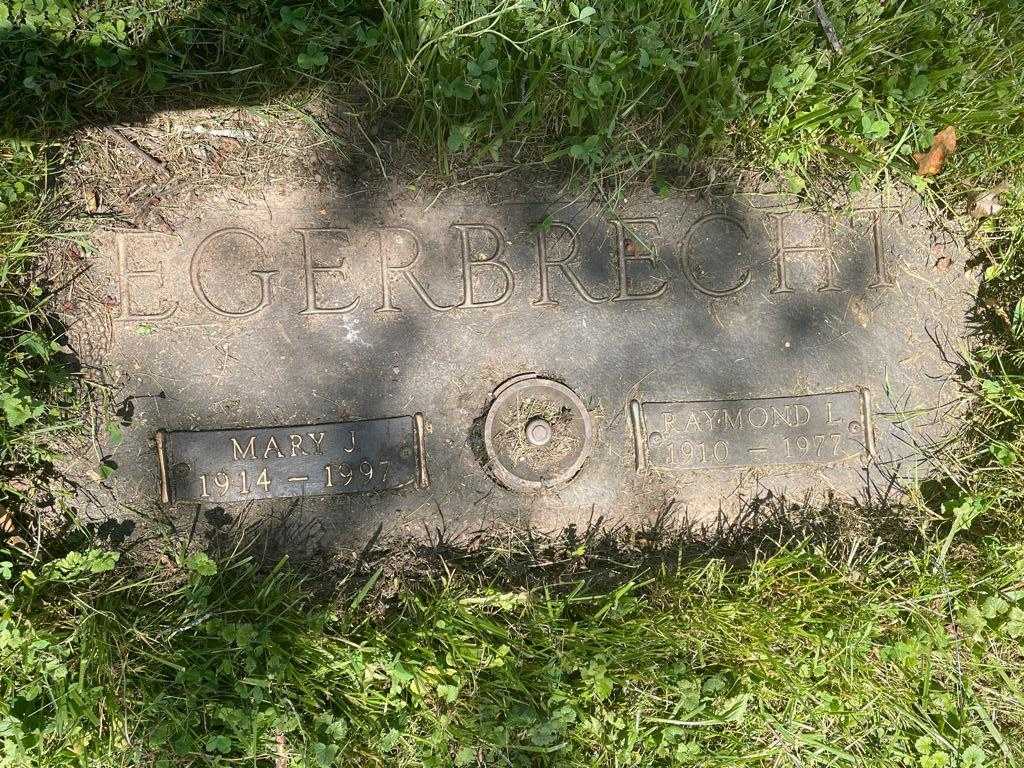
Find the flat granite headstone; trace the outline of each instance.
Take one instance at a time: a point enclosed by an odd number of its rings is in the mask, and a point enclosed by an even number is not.
[[[347,190],[269,190],[259,201],[205,200],[184,211],[164,211],[161,230],[107,229],[96,234],[91,259],[99,291],[115,298],[110,309],[81,318],[74,335],[133,400],[134,417],[116,454],[115,496],[134,510],[154,505],[187,519],[201,505],[298,505],[324,544],[360,542],[380,525],[391,534],[431,529],[468,530],[498,520],[550,528],[595,518],[646,519],[671,506],[692,516],[733,513],[769,494],[812,503],[829,496],[863,502],[896,475],[914,472],[915,442],[942,430],[933,409],[952,397],[942,348],[959,340],[973,285],[960,269],[939,270],[924,216],[915,205],[869,202],[829,215],[804,211],[775,196],[637,198],[615,209],[511,183],[448,193],[433,201],[408,192],[371,196]]]

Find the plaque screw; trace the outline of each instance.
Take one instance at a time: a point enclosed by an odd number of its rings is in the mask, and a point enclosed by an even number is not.
[[[526,428],[526,438],[531,445],[538,447],[546,445],[550,440],[552,436],[552,429],[550,423],[542,418],[534,418],[527,423]]]

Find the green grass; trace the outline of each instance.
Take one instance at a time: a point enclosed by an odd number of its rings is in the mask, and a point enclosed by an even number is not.
[[[845,51],[830,50],[809,2],[690,0],[326,2],[0,0],[0,336],[0,531],[22,534],[0,547],[0,765],[322,765],[438,766],[883,765],[929,768],[1021,763],[1024,594],[1024,172],[1024,13],[1016,0],[826,1]],[[809,542],[765,551],[751,564],[702,556],[672,567],[623,566],[617,579],[576,579],[601,559],[571,547],[548,558],[570,566],[532,569],[533,577],[516,588],[495,552],[490,565],[432,583],[383,577],[366,591],[323,596],[284,567],[268,574],[238,559],[220,563],[171,553],[177,567],[147,569],[85,546],[32,546],[34,512],[50,502],[54,437],[81,426],[73,380],[59,361],[61,338],[38,254],[77,209],[59,174],[74,158],[76,129],[145,117],[154,110],[208,106],[240,107],[343,100],[367,128],[400,126],[399,140],[423,148],[442,173],[463,174],[543,162],[610,192],[630,183],[662,187],[750,170],[811,194],[893,181],[912,183],[947,213],[962,214],[971,195],[1006,179],[1006,210],[980,223],[972,239],[984,274],[964,383],[971,414],[916,496],[924,537],[864,555],[854,546],[823,549]],[[916,178],[910,156],[946,125],[956,126],[961,146],[936,179]]]
[[[48,209],[48,199],[43,191],[48,179],[49,164],[41,147],[14,141],[0,142],[0,354],[0,517],[5,516],[6,505],[13,505],[37,494],[32,470],[48,465],[52,455],[49,445],[53,436],[77,421],[77,416],[68,413],[63,407],[73,400],[69,376],[58,358],[62,340],[47,316],[47,286],[37,274],[36,250],[47,227],[54,219],[54,212]]]
[[[963,140],[950,172],[967,188],[1020,166],[1024,76],[1018,66],[1024,22],[1013,0],[972,0],[828,4],[845,49],[840,56],[829,49],[810,4],[776,0],[697,2],[690,0],[627,0],[578,4],[548,0],[373,2],[338,0],[313,4],[268,2],[88,3],[78,7],[59,0],[35,0],[9,15],[6,43],[1,54],[8,120],[14,131],[53,135],[76,125],[137,115],[160,107],[255,103],[292,91],[350,92],[354,83],[368,92],[370,108],[398,114],[416,138],[435,149],[443,164],[501,157],[572,159],[589,175],[656,173],[687,160],[729,160],[742,166],[763,166],[787,176],[795,186],[834,170],[869,181],[885,170],[905,177],[911,152],[927,148],[934,131],[952,123]]]
[[[434,585],[401,581],[387,611],[367,611],[362,592],[321,600],[283,569],[261,577],[242,559],[217,568],[205,555],[183,559],[181,572],[144,575],[114,568],[114,558],[95,550],[48,564],[35,574],[21,574],[22,585],[0,619],[0,668],[5,706],[0,718],[1,765],[194,765],[510,766],[801,765],[955,766],[1010,765],[1023,758],[1024,708],[1020,639],[1024,634],[1024,550],[988,541],[974,551],[972,564],[936,563],[934,551],[907,557],[830,557],[805,544],[785,548],[741,568],[717,559],[634,574],[616,587],[593,587],[534,568],[533,584],[517,588],[462,571]],[[557,553],[585,569],[588,554]]]

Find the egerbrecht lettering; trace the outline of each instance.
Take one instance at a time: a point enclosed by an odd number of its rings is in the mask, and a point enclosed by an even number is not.
[[[592,238],[599,246],[583,251],[578,224],[549,219],[531,226],[533,233],[510,233],[494,222],[450,222],[448,238],[428,251],[422,234],[409,226],[366,226],[357,232],[345,227],[297,227],[281,233],[281,243],[275,243],[245,227],[224,227],[208,233],[187,254],[187,275],[174,271],[171,260],[148,257],[138,264],[132,257],[132,247],[147,238],[164,237],[171,249],[177,240],[161,233],[116,231],[115,260],[121,322],[157,322],[170,319],[181,307],[171,290],[174,281],[191,293],[199,307],[224,321],[259,317],[267,309],[280,302],[300,316],[337,316],[366,311],[387,316],[412,311],[454,315],[517,303],[543,310],[564,305],[636,305],[690,297],[713,301],[740,297],[755,298],[754,277],[759,268],[768,293],[781,299],[797,293],[882,289],[891,285],[879,211],[856,211],[868,217],[869,265],[853,273],[870,275],[870,285],[843,286],[832,232],[827,226],[810,239],[785,212],[763,214],[764,230],[771,233],[767,245],[753,237],[754,224],[727,213],[710,213],[689,224],[680,240],[665,234],[667,220],[656,217],[612,218],[607,222],[603,241],[599,234]],[[734,277],[721,278],[705,271],[715,260],[722,261],[720,239],[726,235],[740,237],[740,251],[726,256]],[[795,256],[806,256],[819,265],[820,282],[800,283],[788,260]],[[600,225],[590,224],[590,234],[600,233]],[[862,249],[845,259],[865,257]],[[706,253],[708,242],[717,248]]]

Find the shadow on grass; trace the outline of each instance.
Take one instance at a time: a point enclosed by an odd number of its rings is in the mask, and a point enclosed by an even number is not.
[[[183,551],[207,551],[217,560],[231,561],[243,553],[261,570],[272,570],[288,559],[288,569],[303,577],[319,600],[330,601],[368,591],[374,602],[385,603],[398,591],[430,589],[437,579],[459,577],[505,589],[566,589],[607,590],[626,582],[720,560],[742,572],[777,553],[808,547],[834,562],[855,563],[881,555],[924,551],[929,544],[918,519],[899,504],[881,497],[869,507],[834,501],[823,504],[798,503],[768,493],[747,503],[739,513],[695,520],[671,507],[648,525],[611,524],[600,516],[584,526],[571,525],[557,530],[541,530],[535,527],[494,526],[468,534],[455,535],[442,529],[425,530],[419,538],[383,539],[381,526],[361,550],[324,551],[310,520],[302,515],[298,501],[274,521],[252,520],[243,510],[197,509],[189,531],[180,531]],[[124,532],[110,523],[92,533],[119,545],[110,535]],[[146,539],[131,540],[128,548],[146,548]],[[296,558],[295,552],[308,552],[308,558]]]
[[[123,9],[89,11],[90,39],[74,30],[75,19],[55,13],[32,18],[29,11],[16,27],[0,18],[0,129],[7,138],[56,140],[80,128],[138,121],[159,110],[256,105],[286,94],[301,85],[323,85],[341,79],[354,49],[366,41],[366,32],[381,13],[378,4],[359,0],[330,0],[313,8],[290,6],[283,2],[225,2],[193,3],[191,12],[175,18],[163,9],[139,8],[126,16],[133,21],[131,30],[126,28]],[[145,29],[141,40],[127,39]]]

